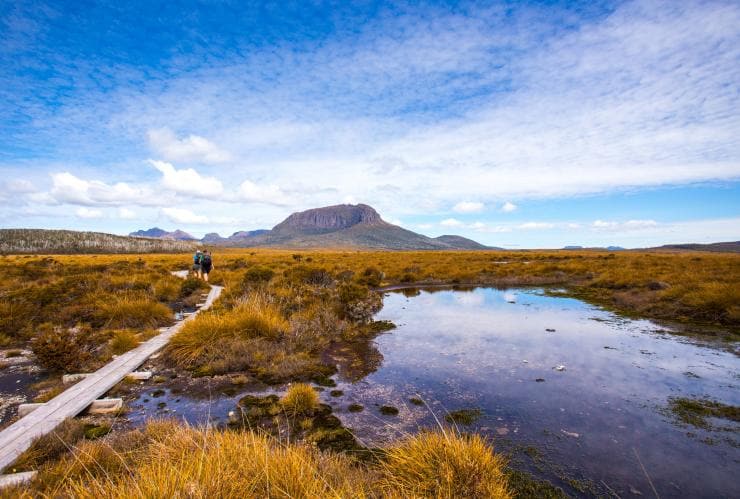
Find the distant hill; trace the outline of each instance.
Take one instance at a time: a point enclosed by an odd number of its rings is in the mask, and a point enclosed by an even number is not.
[[[691,251],[723,252],[740,253],[740,241],[736,241],[732,242],[722,242],[706,244],[694,244],[690,243],[682,244],[673,244],[650,248],[647,249],[658,250]]]
[[[142,237],[166,239],[179,240],[196,240],[196,238],[189,234],[181,230],[177,230],[170,232],[164,230],[156,227],[146,230],[140,230],[129,234],[129,236],[136,237]]]
[[[436,240],[460,249],[480,250],[489,249],[495,249],[500,250],[504,248],[492,247],[483,245],[473,240],[457,235],[443,235],[433,238]]]
[[[270,230],[239,231],[225,238],[216,233],[208,233],[200,242],[212,245],[236,247],[325,248],[355,248],[401,250],[473,250],[494,249],[460,236],[448,235],[432,238],[411,231],[384,221],[372,207],[363,204],[353,205],[345,204],[306,210],[294,213]],[[181,231],[168,232],[157,228],[137,232],[130,234],[172,238],[172,234],[187,234]]]
[[[150,253],[189,252],[197,246],[192,242],[168,239],[133,237],[121,236],[103,233],[60,230],[28,229],[0,229],[0,253],[7,254],[32,253],[51,253],[55,254],[80,253]]]

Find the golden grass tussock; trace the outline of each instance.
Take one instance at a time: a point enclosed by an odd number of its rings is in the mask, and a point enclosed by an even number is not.
[[[406,438],[387,451],[382,467],[384,472],[383,486],[386,494],[408,497],[451,498],[455,497],[482,498],[507,498],[511,496],[504,473],[504,460],[499,456],[494,454],[492,450],[479,435],[460,435],[450,430],[442,430],[435,432],[425,432]]]
[[[110,435],[103,439],[81,442],[69,454],[41,466],[39,474],[26,489],[18,487],[4,491],[12,496],[106,498],[175,497],[358,498],[368,497],[510,498],[503,474],[504,463],[481,438],[460,435],[454,432],[424,433],[407,439],[370,462],[360,462],[349,455],[319,451],[315,446],[296,443],[285,443],[264,434],[251,431],[217,431],[187,427],[171,421],[151,421],[143,429]]]
[[[289,324],[277,308],[263,294],[251,294],[240,300],[229,310],[218,309],[201,314],[192,321],[188,322],[170,341],[167,351],[180,366],[189,367],[213,360],[209,355],[215,345],[224,340],[234,339],[241,340],[260,338],[275,338],[288,332]]]
[[[280,399],[280,403],[284,410],[290,415],[295,416],[303,414],[310,414],[318,408],[320,402],[318,394],[310,384],[302,383],[297,383],[290,386],[284,396]]]
[[[101,320],[109,328],[148,328],[161,326],[167,324],[173,320],[173,313],[166,305],[151,300],[146,297],[134,294],[117,295],[114,299],[98,304],[97,313]]]

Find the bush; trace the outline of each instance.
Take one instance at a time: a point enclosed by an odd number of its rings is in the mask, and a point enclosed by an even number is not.
[[[319,397],[317,393],[310,384],[303,383],[298,383],[291,386],[285,395],[281,398],[280,402],[285,411],[292,416],[312,413],[319,407]]]
[[[371,287],[377,287],[381,284],[383,277],[383,273],[375,267],[368,267],[359,275],[357,280],[360,284],[364,284]]]
[[[243,279],[243,283],[248,286],[251,285],[269,282],[274,276],[274,271],[269,268],[262,266],[254,266],[247,270],[245,274]]]
[[[54,327],[49,323],[39,326],[37,336],[31,341],[31,348],[41,366],[49,371],[74,372],[80,370],[93,359],[95,350],[102,342],[99,334],[94,334],[88,326],[79,326],[71,328]]]

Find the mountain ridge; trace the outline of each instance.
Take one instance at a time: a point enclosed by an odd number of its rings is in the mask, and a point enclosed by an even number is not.
[[[269,230],[239,231],[225,238],[216,233],[207,234],[198,242],[220,246],[237,247],[314,248],[335,248],[339,247],[393,250],[473,250],[496,249],[458,235],[445,235],[432,238],[384,221],[378,212],[367,204],[341,204],[310,209],[293,213]],[[176,233],[187,234],[180,230],[169,232],[156,228],[134,232],[131,235],[151,235],[156,229],[169,237]]]

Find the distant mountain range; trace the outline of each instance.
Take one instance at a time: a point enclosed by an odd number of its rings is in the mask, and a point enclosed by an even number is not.
[[[447,235],[431,238],[389,223],[384,221],[372,207],[363,204],[353,205],[345,204],[307,210],[294,213],[270,230],[239,231],[225,238],[215,233],[208,233],[200,242],[207,244],[236,247],[326,248],[336,247],[399,250],[468,250],[501,249],[488,247],[470,239],[455,235]],[[189,240],[193,237],[182,231],[168,232],[158,228],[131,233],[131,236]]]
[[[176,230],[171,232],[166,231],[157,227],[146,230],[140,230],[130,233],[129,236],[134,237],[140,237],[164,239],[177,240],[183,240],[185,241],[190,240],[194,241],[198,239],[194,237],[186,232],[180,230]]]

